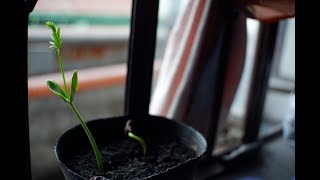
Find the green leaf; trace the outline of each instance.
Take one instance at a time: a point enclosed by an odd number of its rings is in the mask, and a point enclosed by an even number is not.
[[[47,21],[46,24],[49,29],[51,29],[52,33],[51,37],[52,41],[48,42],[52,45],[50,47],[52,50],[55,49],[59,52],[62,44],[62,39],[60,35],[60,27],[56,28],[54,23],[49,21]]]
[[[58,37],[62,37],[60,35],[60,26],[58,26],[57,35]]]
[[[53,22],[49,21],[47,21],[46,24],[48,27],[49,28],[53,31],[57,31],[55,29],[55,26]]]
[[[73,73],[73,74],[71,82],[71,89],[70,102],[74,101],[73,100],[74,95],[76,92],[78,88],[78,75],[76,69]]]
[[[47,85],[50,90],[57,96],[59,97],[66,102],[69,103],[69,101],[65,92],[60,86],[57,82],[49,80],[48,82],[47,80]]]

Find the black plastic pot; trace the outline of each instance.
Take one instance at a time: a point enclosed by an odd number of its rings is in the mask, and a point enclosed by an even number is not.
[[[193,179],[193,173],[201,155],[205,152],[207,145],[205,138],[198,132],[192,128],[179,122],[156,116],[148,116],[135,123],[135,130],[144,136],[172,138],[177,138],[183,142],[187,146],[194,150],[196,154],[196,157],[171,168],[164,172],[159,172],[158,174],[148,177],[143,178],[145,179],[155,180],[161,179],[165,180],[176,179],[185,179],[183,180]],[[55,152],[66,180],[83,180],[85,178],[72,171],[66,166],[65,162],[82,148],[90,147],[88,140],[81,126],[80,125],[68,130],[59,138],[55,147]],[[126,122],[131,118],[128,116],[105,119],[99,119],[88,122],[87,124],[98,145],[99,144],[109,141],[116,141],[124,136],[123,132]]]

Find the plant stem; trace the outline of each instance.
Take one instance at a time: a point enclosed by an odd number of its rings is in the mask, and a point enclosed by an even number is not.
[[[135,135],[131,132],[128,132],[128,136],[133,139],[139,142],[143,149],[143,155],[146,156],[147,150],[147,146],[145,142],[143,141],[145,140],[143,140],[139,137]]]
[[[90,131],[83,119],[76,108],[73,102],[71,102],[69,103],[73,111],[76,115],[78,118],[86,134],[87,135],[93,149],[96,159],[98,166],[99,172],[102,172],[103,170],[103,166],[100,152]]]
[[[69,91],[67,87],[66,81],[65,78],[64,70],[62,62],[61,53],[60,55],[60,50],[57,50],[59,62],[60,68],[62,74],[65,90],[68,97],[67,99],[69,99],[70,96]]]

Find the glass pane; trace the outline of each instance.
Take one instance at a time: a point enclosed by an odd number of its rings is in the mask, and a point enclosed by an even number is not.
[[[29,22],[28,72],[29,74],[29,103],[30,137],[31,155],[32,175],[34,180],[64,179],[54,153],[54,146],[58,137],[66,130],[74,126],[79,124],[70,107],[51,93],[46,86],[46,81],[50,79],[61,82],[62,78],[56,53],[50,53],[49,44],[51,33],[44,23],[47,21],[52,21],[61,27],[61,34],[63,42],[61,53],[67,80],[69,82],[71,78],[71,73],[74,69],[78,70],[79,82],[79,90],[75,96],[75,104],[86,121],[101,118],[111,117],[123,115],[124,105],[124,88],[126,76],[126,66],[130,25],[131,7],[132,1],[128,0],[39,0],[34,10],[30,15]]]
[[[271,72],[264,106],[263,113],[259,134],[260,138],[266,138],[279,132],[284,128],[284,124],[291,116],[294,109],[289,109],[292,105],[288,103],[293,103],[293,108],[294,108],[294,100],[292,101],[294,90],[295,82],[295,30],[294,19],[290,19],[280,22]],[[244,128],[246,108],[248,97],[250,81],[252,71],[258,32],[259,22],[255,20],[249,19],[247,21],[247,52],[244,69],[237,92],[228,116],[224,121],[226,121],[225,130],[223,133],[219,134],[214,154],[219,154],[238,146],[242,143],[242,139],[244,132]]]
[[[258,32],[259,28],[259,21],[251,19],[247,19],[247,45],[245,61],[244,67],[239,85],[227,118],[225,120],[221,119],[224,123],[223,122],[224,126],[220,126],[226,130],[220,131],[222,134],[218,134],[215,149],[213,154],[220,154],[241,144],[242,136],[243,136],[244,118],[246,110],[246,104],[248,96],[251,74],[252,72],[254,59],[256,51],[255,51],[257,43]]]
[[[170,34],[178,16],[179,12],[183,11],[184,8],[186,4],[189,0],[160,0],[159,3],[159,9],[157,33],[156,46],[155,55],[154,68],[153,81],[153,85],[156,83],[157,77],[161,63],[165,53],[168,40]]]
[[[272,71],[271,76],[269,82],[269,87],[266,98],[262,122],[260,129],[260,136],[262,137],[267,136],[277,130],[279,131],[283,129],[284,122],[288,120],[292,113],[290,108],[294,102],[291,100],[294,92],[295,82],[295,20],[296,19],[293,18],[280,22],[279,27],[278,39],[274,56],[274,61],[272,65]],[[293,111],[293,119],[294,117],[294,109]]]

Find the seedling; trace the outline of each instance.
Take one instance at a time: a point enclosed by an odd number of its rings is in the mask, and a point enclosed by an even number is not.
[[[133,119],[132,121],[131,119],[127,121],[124,129],[125,134],[129,137],[135,140],[139,143],[140,143],[141,146],[143,151],[143,155],[146,156],[147,150],[147,146],[144,140],[136,135],[132,133],[132,127]]]
[[[102,172],[103,170],[103,165],[101,157],[101,155],[94,139],[90,131],[82,117],[73,102],[74,96],[78,88],[78,77],[76,69],[73,73],[70,86],[70,93],[66,83],[63,65],[62,61],[61,52],[62,39],[60,35],[60,27],[56,28],[53,22],[45,22],[48,27],[52,32],[52,41],[50,41],[51,46],[49,47],[52,53],[55,49],[56,51],[58,56],[60,68],[62,75],[64,85],[63,89],[56,81],[48,80],[47,83],[49,89],[57,96],[67,103],[71,108],[75,114],[86,134],[89,140],[94,152],[98,167],[99,171]]]
[[[128,132],[128,136],[133,139],[134,139],[139,142],[142,147],[143,151],[143,155],[146,156],[147,150],[147,146],[143,139],[142,139],[131,132]]]
[[[57,96],[69,105],[75,114],[86,134],[89,140],[95,155],[96,160],[99,172],[103,172],[103,165],[100,152],[94,139],[91,133],[84,120],[77,109],[73,101],[74,100],[74,96],[78,89],[78,75],[76,70],[74,70],[71,80],[70,87],[70,92],[68,88],[65,77],[63,65],[62,61],[61,52],[62,39],[60,35],[60,28],[58,25],[57,29],[53,22],[48,21],[46,24],[48,28],[52,30],[52,41],[49,42],[51,51],[52,52],[56,51],[59,60],[59,64],[62,76],[64,87],[61,87],[56,81],[50,80],[47,81],[47,85],[50,90]],[[132,138],[140,143],[143,149],[144,157],[147,152],[147,146],[145,142],[139,137],[134,135],[131,131],[127,132],[128,137]]]

